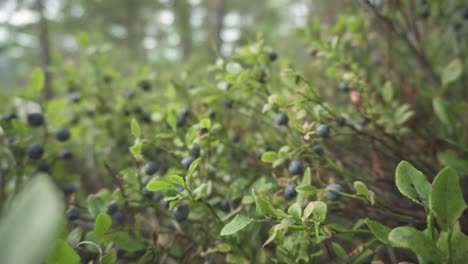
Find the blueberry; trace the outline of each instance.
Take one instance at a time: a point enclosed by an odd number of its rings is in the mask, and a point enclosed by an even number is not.
[[[341,197],[341,195],[337,193],[331,191],[327,191],[326,194],[325,194],[328,199],[332,201],[336,201],[340,199]],[[338,184],[334,183],[327,186],[327,189],[335,190],[340,192],[344,192],[344,190],[342,186]]]
[[[78,209],[74,207],[70,207],[66,212],[66,216],[67,220],[72,221],[79,219],[80,215],[80,213]]]
[[[60,158],[67,160],[69,160],[73,158],[73,156],[72,152],[68,149],[65,148],[61,150],[59,154]]]
[[[135,95],[135,91],[132,89],[128,89],[130,90],[127,90],[125,94],[125,98],[128,100],[132,100],[133,99]]]
[[[209,109],[207,115],[210,119],[214,119],[216,117],[216,113],[214,109]]]
[[[188,156],[184,158],[181,161],[182,165],[187,169],[189,168],[192,163],[193,163],[194,159],[192,156]]]
[[[235,209],[239,207],[242,201],[242,197],[241,197],[234,199],[232,203],[232,208]]]
[[[153,197],[154,193],[150,191],[146,188],[146,186],[142,188],[142,194],[143,198],[148,199],[153,199]]]
[[[199,158],[201,154],[201,149],[199,145],[194,145],[190,151],[191,155],[196,158]]]
[[[55,136],[58,141],[63,142],[67,141],[70,137],[70,133],[68,129],[64,128],[60,129],[60,130],[56,132]]]
[[[66,183],[62,184],[61,188],[63,192],[66,196],[69,196],[76,192],[77,188],[75,184],[71,183]]]
[[[298,175],[303,173],[304,172],[304,168],[302,162],[299,160],[293,160],[289,163],[288,170],[291,175]]]
[[[230,83],[226,83],[226,87],[225,85],[226,90],[229,90],[232,86],[232,84]]]
[[[347,81],[343,81],[339,83],[339,90],[343,91],[344,92],[350,91],[349,90],[349,83]]]
[[[269,52],[268,56],[270,61],[273,62],[277,60],[278,56],[276,52]]]
[[[141,80],[138,84],[138,85],[143,91],[147,92],[151,89],[151,85],[149,81],[147,80]]]
[[[152,161],[149,161],[144,165],[143,170],[144,174],[148,175],[152,175],[158,171],[159,169],[159,165]]]
[[[322,146],[319,144],[317,144],[312,147],[312,148],[315,154],[319,155],[317,156],[322,156],[324,154],[324,150]]]
[[[118,205],[115,201],[111,201],[107,203],[107,214],[111,215],[115,214],[118,210],[119,209]]]
[[[43,125],[45,120],[43,115],[40,113],[29,113],[27,116],[27,120],[29,125],[33,127],[37,127]]]
[[[234,101],[230,99],[228,99],[224,101],[224,106],[229,109],[231,109],[233,107]]]
[[[118,211],[112,215],[112,225],[124,225],[126,221],[126,215],[120,211]]]
[[[289,119],[288,115],[287,114],[283,112],[280,112],[276,114],[275,121],[277,125],[281,126],[285,125],[284,126],[288,125]]]
[[[126,251],[121,248],[122,247],[116,246],[114,248],[116,252],[117,258],[119,258],[123,257],[126,253]]]
[[[231,204],[229,200],[227,199],[223,199],[219,204],[219,206],[220,210],[221,210],[226,213],[228,213],[231,209]]]
[[[187,219],[189,214],[190,210],[189,206],[186,204],[179,204],[175,206],[172,211],[172,215],[173,219],[179,222],[181,222]]]
[[[112,78],[110,75],[106,75],[103,77],[103,81],[108,84],[111,82],[112,82],[113,79]]]
[[[297,196],[297,192],[296,190],[297,184],[293,183],[291,183],[285,187],[284,193],[284,197],[286,200],[290,200],[296,197]]]
[[[466,20],[468,20],[468,5],[466,5],[460,12],[461,17]]]
[[[69,95],[69,99],[72,103],[76,103],[75,104],[80,102],[81,98],[80,94],[75,92],[74,92],[70,94]]]
[[[461,30],[463,26],[462,24],[457,22],[457,23],[452,24],[452,28],[453,30],[458,32],[459,31]]]
[[[38,169],[40,172],[49,173],[50,173],[50,168],[49,164],[42,162],[44,163],[42,163],[38,165]]]
[[[322,124],[318,126],[316,130],[316,134],[318,137],[327,138],[330,136],[330,129],[328,125]]]
[[[1,119],[4,121],[9,122],[14,119],[17,119],[17,114],[13,112],[11,112],[7,114]]]
[[[176,121],[176,127],[183,127],[185,125],[186,121],[186,117],[184,116],[180,116]]]
[[[142,113],[140,116],[139,120],[144,123],[151,123],[151,116],[147,113]]]
[[[190,113],[190,109],[186,107],[185,107],[181,109],[181,117],[186,118],[188,117]]]
[[[267,79],[267,74],[265,70],[263,69],[261,72],[260,78],[258,80],[259,83],[264,84],[265,84],[267,80],[266,77]]]
[[[203,127],[199,129],[200,134],[203,135],[209,132],[208,128]]]
[[[231,141],[234,143],[239,143],[241,139],[241,138],[238,134],[234,134],[233,136],[232,134]]]
[[[370,119],[367,117],[363,115],[361,115],[359,121],[359,122],[362,126],[366,126],[370,123]]]
[[[33,160],[37,160],[41,158],[44,152],[44,149],[42,145],[38,143],[34,143],[34,144],[29,145],[27,149],[27,154],[29,158]]]

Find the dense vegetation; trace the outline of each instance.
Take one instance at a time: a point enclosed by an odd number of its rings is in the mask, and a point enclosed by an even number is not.
[[[192,71],[167,70],[160,66],[141,65],[134,71],[118,71],[114,56],[120,50],[93,43],[85,33],[77,35],[80,46],[79,60],[72,62],[57,56],[49,70],[54,76],[51,98],[43,99],[45,73],[39,68],[32,70],[27,87],[0,98],[1,126],[0,202],[2,210],[0,226],[0,263],[91,263],[396,263],[402,261],[417,263],[463,263],[468,255],[468,219],[464,187],[468,173],[468,128],[467,57],[468,7],[461,1],[367,1],[349,3],[334,25],[325,28],[316,17],[297,37],[306,45],[298,53],[308,57],[306,65],[295,66],[294,59],[283,56],[261,34],[227,58],[219,57],[214,64],[191,66]]]

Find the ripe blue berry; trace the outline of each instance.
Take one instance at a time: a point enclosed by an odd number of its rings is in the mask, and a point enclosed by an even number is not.
[[[297,185],[298,184],[292,183],[288,185],[287,185],[284,191],[284,197],[286,200],[290,200],[296,197],[297,195],[296,189]]]
[[[45,120],[43,115],[40,113],[29,113],[27,116],[27,120],[29,125],[33,127],[37,127],[43,125]]]
[[[316,130],[316,134],[318,137],[327,138],[330,136],[330,129],[328,125],[322,124],[318,126]]]
[[[29,146],[28,146],[27,150],[27,154],[29,158],[33,160],[37,160],[41,158],[44,152],[44,149],[42,145],[38,143],[35,143]]]
[[[224,104],[226,108],[231,109],[233,107],[234,101],[230,99],[226,100],[225,100]]]
[[[219,206],[220,210],[221,210],[226,213],[228,213],[231,209],[231,204],[229,200],[227,199],[223,199],[219,204]]]
[[[340,198],[341,200],[341,195],[337,193],[331,191],[327,191],[326,194],[325,194],[328,199],[332,201],[338,201]],[[334,183],[327,186],[327,189],[335,190],[340,192],[344,192],[344,188],[341,185]]]
[[[66,212],[66,216],[67,220],[72,221],[79,219],[80,215],[80,213],[78,209],[74,207],[70,207]]]
[[[466,5],[460,12],[461,17],[466,20],[468,20],[468,5]]]
[[[324,150],[322,146],[319,144],[317,144],[312,147],[312,148],[315,154],[319,155],[317,156],[322,156],[324,154]]]
[[[68,196],[74,193],[75,193],[77,188],[75,184],[71,183],[64,183],[61,187],[62,190],[66,196]]]
[[[210,119],[214,119],[216,117],[216,113],[214,109],[209,109],[207,115]]]
[[[288,125],[289,119],[288,115],[287,114],[283,112],[278,112],[275,118],[275,120],[276,124],[280,126],[284,126]]]
[[[196,158],[200,157],[201,153],[201,149],[199,145],[194,145],[191,150],[191,152],[190,150],[192,156]]]
[[[370,123],[370,119],[367,117],[363,115],[361,116],[360,117],[359,122],[362,126],[366,126]]]
[[[277,60],[278,56],[276,52],[270,52],[268,55],[270,61],[273,62]]]
[[[70,133],[68,129],[64,128],[63,128],[58,131],[57,131],[55,136],[58,141],[63,142],[67,141],[70,137]]]
[[[68,160],[73,158],[73,156],[72,152],[68,149],[65,148],[61,150],[59,156],[63,159]]]
[[[187,169],[188,169],[193,162],[194,160],[194,158],[190,156],[186,156],[188,157],[183,158],[181,162],[183,166]]]
[[[111,201],[107,203],[107,214],[112,215],[117,212],[119,208],[117,203],[115,201]]]
[[[154,193],[150,191],[146,188],[146,186],[142,188],[142,195],[144,199],[153,199],[153,197]]]
[[[11,112],[7,114],[1,119],[4,121],[8,122],[12,120],[17,118],[17,114],[13,112]]]
[[[143,170],[144,174],[148,175],[152,175],[158,171],[159,170],[159,166],[155,162],[149,161],[144,165]]]
[[[141,80],[138,84],[138,85],[142,90],[146,92],[150,90],[151,89],[151,85],[149,81],[145,80]]]
[[[304,168],[302,162],[299,160],[293,160],[289,163],[288,170],[291,175],[298,175],[303,173],[304,172]]]
[[[349,90],[349,83],[347,81],[343,81],[339,83],[339,90],[343,91],[344,92],[350,91]]]
[[[188,217],[190,210],[189,206],[186,204],[179,204],[175,206],[172,211],[172,215],[173,219],[179,222],[185,221]]]

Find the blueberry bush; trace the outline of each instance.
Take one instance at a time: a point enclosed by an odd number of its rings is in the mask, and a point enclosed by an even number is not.
[[[29,86],[1,99],[1,125],[0,202],[2,210],[0,225],[0,263],[363,263],[464,263],[468,255],[468,218],[465,199],[468,170],[467,16],[463,1],[357,1],[328,28],[315,19],[307,29],[296,33],[309,57],[307,65],[296,67],[294,61],[273,50],[273,43],[264,43],[262,36],[237,49],[231,58],[219,58],[215,64],[195,69],[191,73],[169,72],[144,64],[135,72],[118,72],[113,62],[114,50],[88,42],[86,36],[80,35],[81,54],[78,62],[72,64],[57,56],[50,71],[57,77],[53,83],[54,97],[44,101],[39,98],[44,85],[44,72],[38,68],[31,73]]]

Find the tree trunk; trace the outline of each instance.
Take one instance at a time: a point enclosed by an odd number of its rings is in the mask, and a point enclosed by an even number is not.
[[[213,32],[212,39],[214,42],[215,47],[215,52],[212,53],[213,59],[215,61],[218,54],[216,53],[220,51],[223,43],[222,42],[221,34],[223,27],[223,23],[225,12],[225,0],[213,0],[214,19],[213,24],[214,22],[214,28]]]
[[[37,10],[39,14],[40,18],[38,25],[39,37],[39,55],[40,65],[44,72],[44,78],[45,76],[44,84],[44,88],[42,94],[42,100],[45,101],[52,97],[52,86],[51,88],[52,80],[52,76],[49,70],[50,62],[51,64],[50,53],[50,46],[48,26],[48,22],[45,16],[44,11],[45,11],[44,0],[37,0],[36,4],[37,6]]]
[[[191,7],[187,1],[175,1],[174,6],[174,11],[176,19],[176,26],[181,39],[182,57],[184,61],[188,59],[190,55],[192,47],[192,32],[190,20],[191,12]]]

